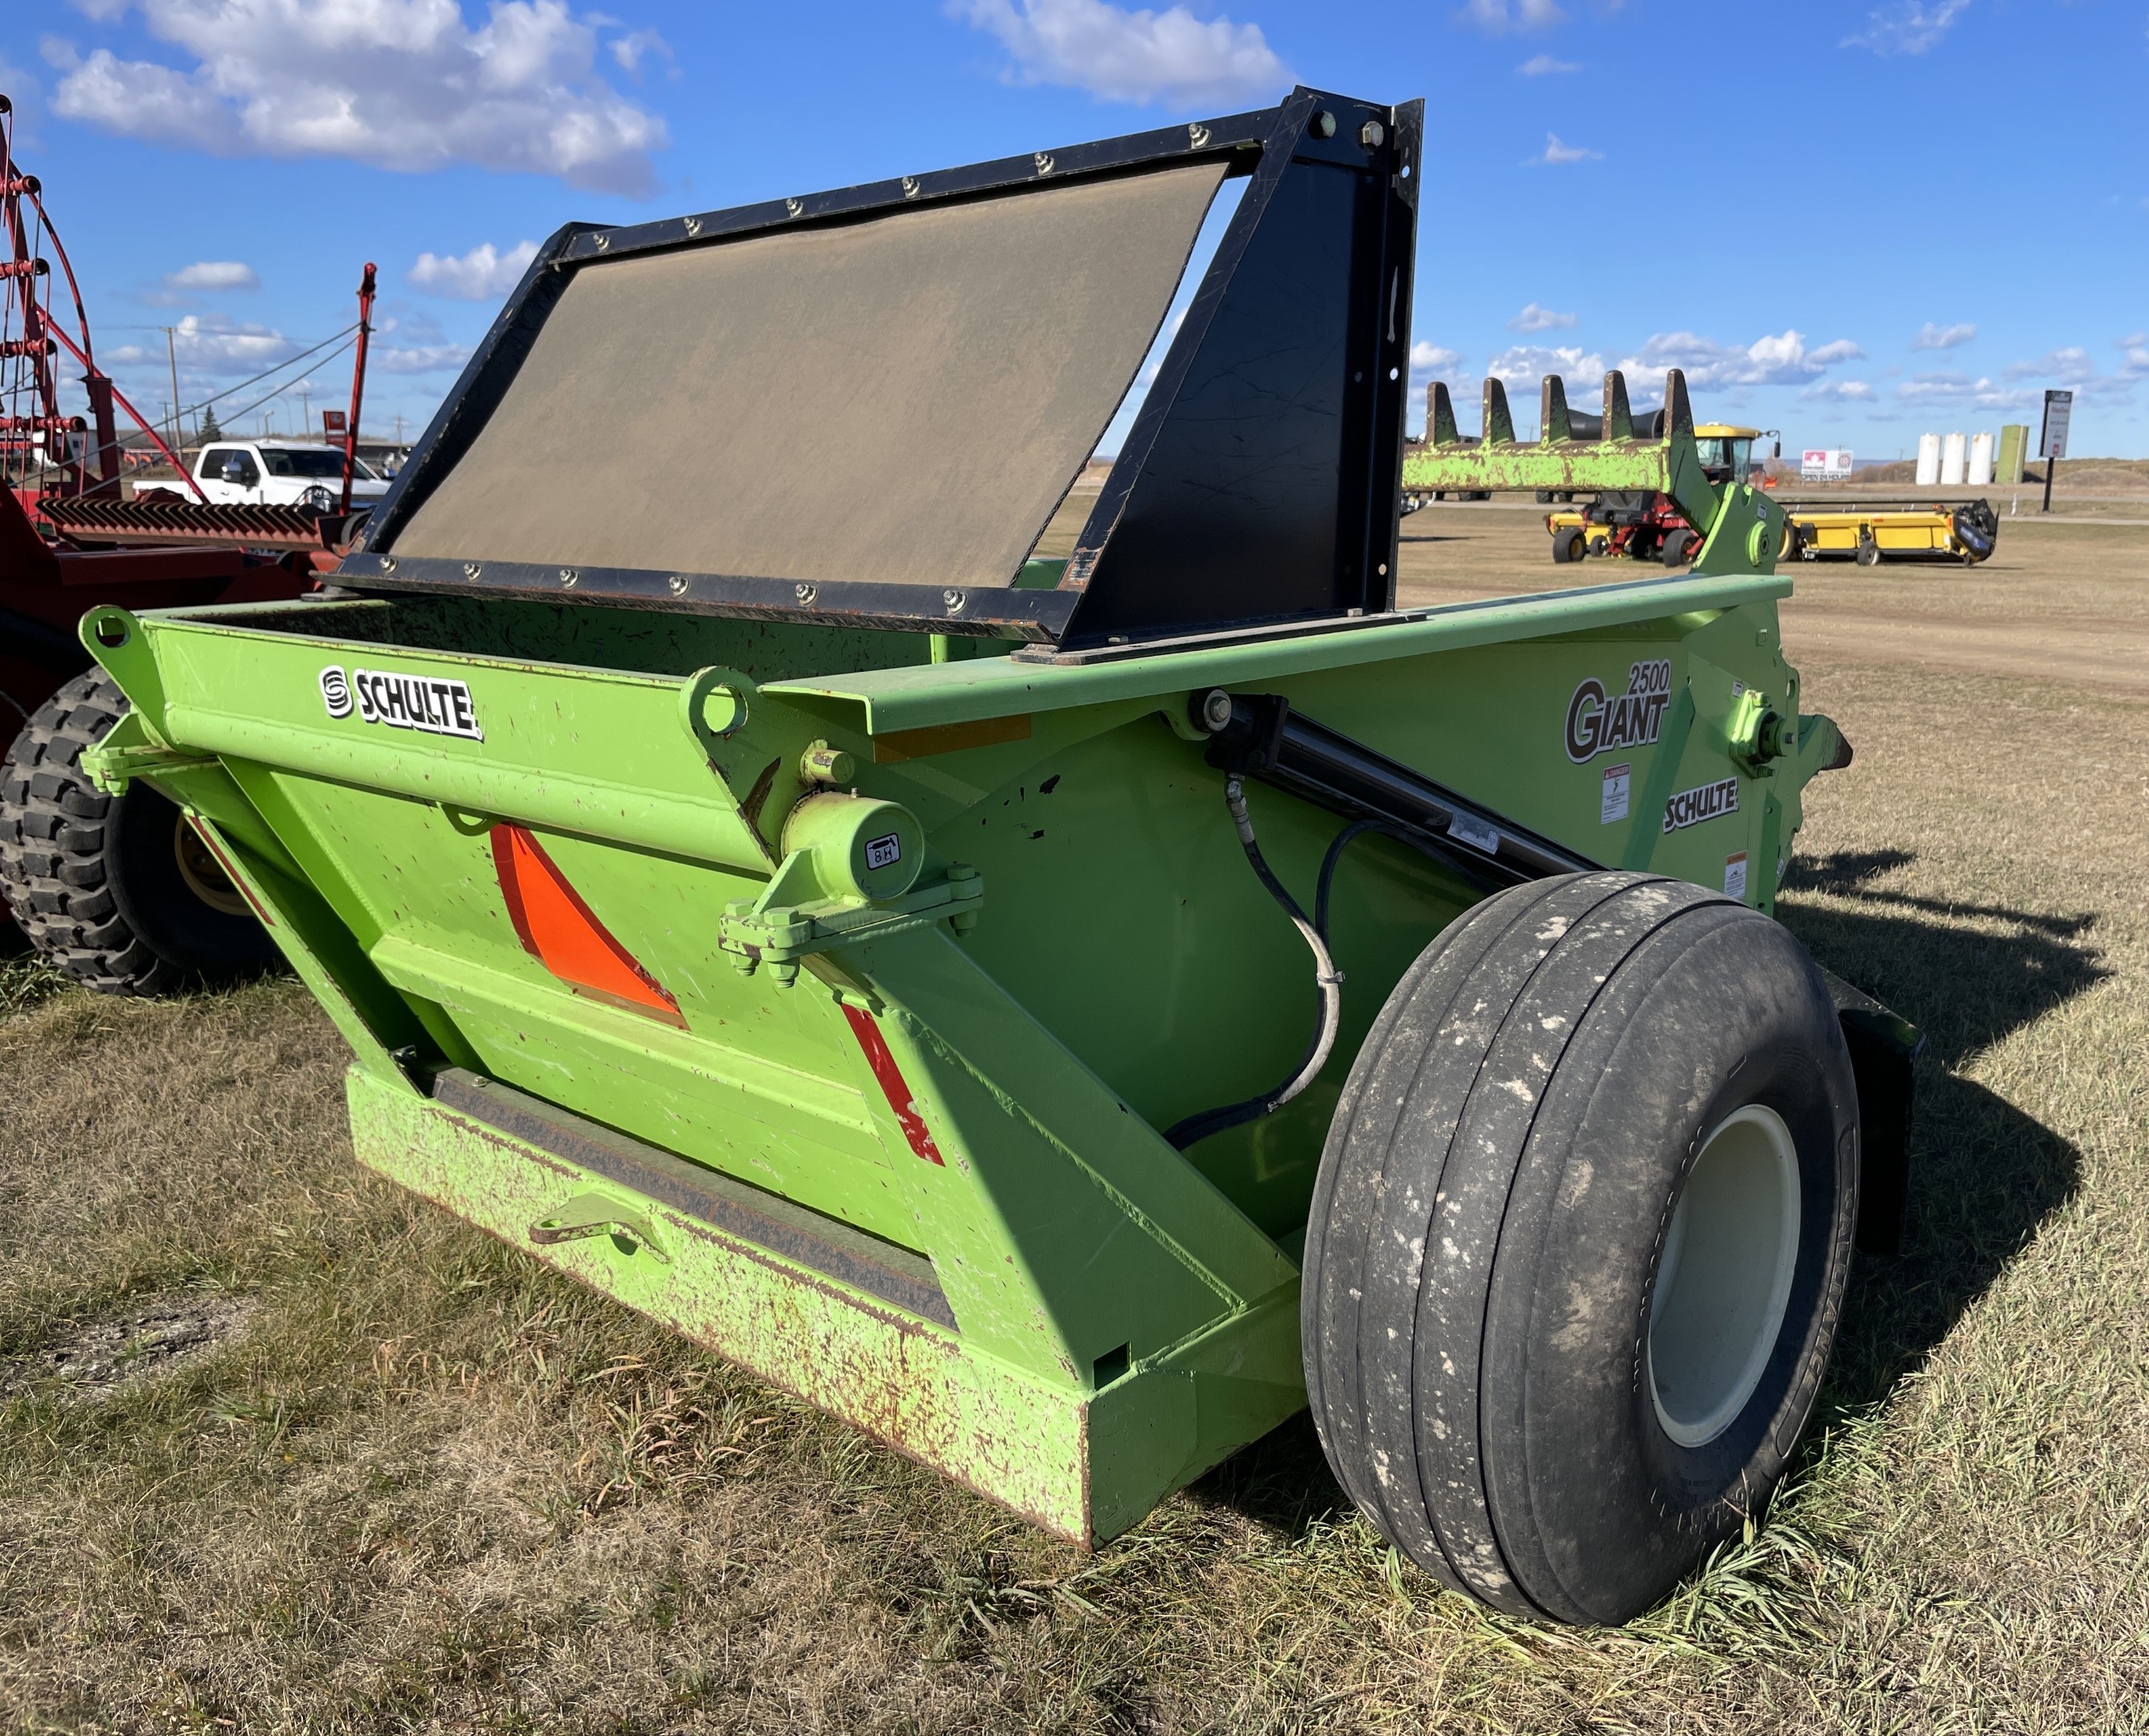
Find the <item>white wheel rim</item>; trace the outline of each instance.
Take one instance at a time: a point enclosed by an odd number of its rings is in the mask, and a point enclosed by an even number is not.
[[[1800,1193],[1795,1143],[1780,1115],[1762,1104],[1749,1104],[1729,1115],[1709,1134],[1687,1178],[1667,1235],[1653,1293],[1648,1352],[1649,1386],[1658,1421],[1671,1440],[1689,1449],[1706,1445],[1726,1431],[1743,1411],[1765,1371],[1782,1329],[1799,1250]]]

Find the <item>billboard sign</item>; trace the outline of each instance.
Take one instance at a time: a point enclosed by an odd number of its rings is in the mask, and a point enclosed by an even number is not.
[[[1801,455],[1801,479],[1804,481],[1846,480],[1853,474],[1853,454],[1849,449],[1804,449]]]
[[[347,413],[342,410],[325,410],[323,413],[324,432],[328,433],[340,433],[347,431]]]
[[[2073,395],[2072,390],[2053,390],[2044,393],[2044,422],[2039,451],[2039,456],[2054,460],[2065,459]]]

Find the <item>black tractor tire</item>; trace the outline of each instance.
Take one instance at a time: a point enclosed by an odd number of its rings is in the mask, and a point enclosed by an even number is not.
[[[1853,1064],[1822,976],[1789,932],[1756,911],[1685,882],[1603,871],[1532,882],[1487,898],[1435,939],[1391,994],[1351,1069],[1322,1156],[1306,1238],[1301,1322],[1310,1406],[1329,1462],[1358,1509],[1389,1542],[1441,1583],[1522,1619],[1618,1623],[1646,1611],[1765,1502],[1808,1422],[1836,1336],[1857,1217],[1860,1144]]]
[[[1582,562],[1587,556],[1586,540],[1582,531],[1576,528],[1569,528],[1556,534],[1553,540],[1553,559],[1556,564],[1572,564]]]
[[[1797,522],[1786,517],[1774,563],[1781,567],[1796,562],[1801,558],[1804,544],[1803,532]]]
[[[1854,557],[1857,565],[1866,567],[1877,566],[1882,559],[1881,551],[1876,538],[1869,528],[1862,527],[1859,534]]]
[[[0,764],[0,893],[31,943],[63,971],[98,992],[148,996],[254,975],[277,961],[275,945],[177,808],[139,780],[116,798],[98,790],[80,767],[82,752],[103,738],[129,706],[107,674],[94,669],[67,682],[31,718]]]
[[[1663,564],[1667,569],[1674,569],[1686,564],[1690,557],[1690,552],[1698,539],[1691,531],[1680,527],[1669,531],[1664,537],[1658,552]]]

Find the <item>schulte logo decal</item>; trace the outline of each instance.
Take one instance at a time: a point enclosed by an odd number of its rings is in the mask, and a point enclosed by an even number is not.
[[[342,668],[332,666],[320,671],[319,680],[324,703],[331,718],[349,717],[355,708],[364,722],[478,741],[484,739],[468,685],[460,680],[352,668],[347,677]]]
[[[1671,695],[1671,663],[1667,660],[1647,660],[1631,664],[1625,692],[1608,696],[1603,684],[1593,677],[1585,678],[1574,691],[1568,709],[1565,727],[1565,749],[1573,762],[1582,764],[1603,752],[1657,742]]]
[[[1739,778],[1733,777],[1673,794],[1667,804],[1661,830],[1666,834],[1739,812]]]

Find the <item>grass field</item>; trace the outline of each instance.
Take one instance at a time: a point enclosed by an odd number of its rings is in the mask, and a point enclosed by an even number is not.
[[[20,964],[0,973],[0,1721],[19,1729],[1187,1731],[2071,1732],[2149,1728],[2149,692],[2121,681],[2079,682],[2038,633],[2079,629],[2125,667],[2149,667],[2149,532],[2086,529],[2011,538],[1985,568],[1805,571],[1784,634],[1812,702],[1842,721],[1858,759],[1814,787],[1784,918],[1821,959],[1925,1026],[1910,1231],[1901,1258],[1860,1264],[1842,1349],[1811,1440],[1766,1521],[1646,1619],[1623,1631],[1538,1631],[1490,1617],[1395,1563],[1340,1496],[1301,1418],[1168,1503],[1123,1541],[1082,1556],[359,1171],[343,1130],[336,1039],[291,982],[161,1004],[92,999]],[[1553,576],[1531,515],[1433,509],[1409,521],[1413,597]],[[2013,639],[2026,674],[1986,666]],[[1980,629],[1969,649],[1928,626]]]

